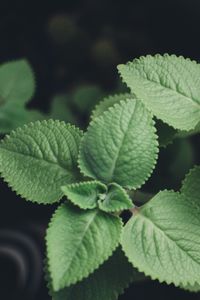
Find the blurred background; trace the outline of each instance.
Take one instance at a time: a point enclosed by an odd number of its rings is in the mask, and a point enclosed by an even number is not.
[[[28,108],[34,108],[45,114],[77,124],[83,128],[87,127],[89,112],[95,103],[84,101],[88,96],[98,102],[105,95],[127,90],[119,81],[116,65],[145,54],[166,53],[181,55],[200,61],[200,28],[199,24],[200,16],[200,0],[157,0],[120,1],[100,0],[70,0],[58,1],[15,1],[0,1],[0,64],[14,59],[27,58],[33,68],[37,83],[36,92]],[[9,300],[16,299],[39,300],[50,300],[43,277],[43,260],[45,255],[44,234],[50,217],[56,206],[40,206],[26,202],[18,197],[1,180],[0,187],[0,299]],[[200,147],[198,137],[194,136],[189,139],[178,140],[161,150],[157,167],[150,181],[144,186],[144,190],[151,193],[163,188],[171,188],[178,189],[185,174],[194,163],[199,163],[199,153]],[[151,281],[131,286],[120,299],[169,299],[200,299],[200,295],[188,293],[170,286]]]

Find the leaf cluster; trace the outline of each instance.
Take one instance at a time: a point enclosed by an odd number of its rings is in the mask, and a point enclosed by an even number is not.
[[[88,128],[84,133],[76,127],[60,121],[48,120],[31,123],[11,132],[0,144],[0,174],[13,190],[27,200],[45,204],[50,204],[60,201],[64,196],[64,201],[59,205],[50,222],[46,235],[47,256],[45,267],[50,293],[54,300],[90,300],[99,299],[116,300],[129,284],[148,277],[192,291],[200,291],[200,217],[200,166],[194,166],[183,182],[180,191],[164,190],[152,195],[144,205],[136,206],[136,194],[151,175],[156,165],[160,147],[165,146],[174,139],[199,133],[200,109],[200,67],[196,62],[172,55],[145,56],[127,64],[118,66],[121,77],[130,89],[130,93],[117,95],[106,98],[96,106],[91,116],[91,121]],[[130,218],[126,223],[120,215],[125,209],[131,212]]]

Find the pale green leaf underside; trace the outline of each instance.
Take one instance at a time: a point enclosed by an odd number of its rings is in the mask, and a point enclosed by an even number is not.
[[[106,212],[116,212],[128,209],[134,206],[131,200],[125,190],[120,186],[117,184],[113,183],[109,185],[108,188],[107,194],[101,195],[102,196],[98,202],[99,206],[100,209]]]
[[[181,189],[181,193],[187,198],[188,202],[194,205],[199,211],[200,213],[200,166],[195,166],[194,168],[190,170],[189,174],[187,174],[185,180],[184,178],[183,184]]]
[[[28,200],[35,201],[39,203],[52,203],[59,200],[63,195],[61,190],[61,186],[67,183],[72,183],[78,180],[80,176],[77,166],[77,160],[79,145],[82,134],[77,128],[67,125],[63,122],[48,120],[50,121],[35,122],[18,129],[5,138],[0,144],[0,169],[1,175],[4,179],[12,188],[16,192]]]
[[[113,252],[119,243],[122,226],[120,218],[115,216],[109,215],[98,210],[89,210],[85,211],[69,204],[64,204],[59,207],[52,219],[47,232],[47,248],[49,268],[54,292],[78,282],[85,278],[101,265]]]
[[[81,282],[70,287],[57,292],[52,293],[53,300],[117,300],[119,295],[123,293],[125,288],[127,288],[131,282],[135,282],[140,281],[143,277],[142,273],[137,272],[127,260],[123,253],[119,248],[113,255],[97,270],[86,279]]]
[[[118,69],[124,81],[131,89],[135,94],[156,117],[162,120],[177,129],[184,130],[191,130],[199,123],[200,117],[200,65],[193,61],[172,55],[166,55],[161,56],[161,55],[141,57],[130,62],[125,65],[119,65]]]
[[[117,102],[118,104],[123,100],[133,99],[135,98],[134,95],[132,95],[127,93],[125,94],[118,94],[104,98],[99,104],[98,103],[92,113],[91,118],[93,119],[98,117],[102,115],[105,111],[109,110],[109,108],[114,106]]]
[[[8,101],[12,101],[18,103],[24,104],[30,100],[34,93],[35,86],[35,82],[33,73],[29,64],[27,61],[22,59],[23,60],[19,60],[2,64],[0,67],[0,105]]]
[[[106,183],[110,183],[115,182],[123,186],[134,188],[141,186],[149,176],[153,169],[156,161],[158,148],[157,138],[153,122],[151,116],[140,101],[133,99],[120,102],[113,107],[112,107],[101,116],[93,120],[84,136],[80,150],[79,164],[82,172],[86,175]]]
[[[173,283],[177,286],[193,285],[200,282],[200,234],[200,222],[199,213],[194,206],[191,206],[190,202],[183,196],[177,193],[169,191],[164,191],[159,193],[149,202],[141,208],[137,214],[131,218],[124,228],[122,235],[122,241],[123,248],[130,262],[142,272],[149,276],[153,279],[157,279],[161,282]]]
[[[71,202],[83,209],[92,209],[97,207],[97,202],[100,194],[106,193],[107,187],[103,184],[97,181],[89,181],[85,182],[74,184],[64,186],[61,188],[63,192]]]

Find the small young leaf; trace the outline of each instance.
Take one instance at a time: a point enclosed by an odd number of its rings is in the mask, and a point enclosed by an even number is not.
[[[109,110],[109,108],[114,106],[117,103],[121,103],[119,102],[123,100],[134,99],[135,97],[136,96],[127,93],[125,94],[119,94],[112,96],[107,97],[104,99],[98,104],[96,106],[92,113],[91,118],[93,119],[99,117],[103,113],[108,110]]]
[[[164,191],[159,193],[136,213],[128,222],[124,228],[122,235],[122,246],[130,262],[141,271],[148,275],[153,279],[157,279],[161,282],[173,283],[177,286],[193,285],[200,282],[199,273],[200,275],[200,223],[199,212],[183,195],[170,191]]]
[[[120,237],[122,226],[120,218],[112,215],[107,214],[98,210],[90,210],[84,211],[68,203],[60,206],[53,217],[47,231],[47,249],[50,275],[51,275],[53,290],[56,291],[76,283],[85,278],[101,265],[112,253],[118,245]]]
[[[79,164],[82,172],[86,175],[106,183],[110,183],[115,182],[123,186],[133,188],[137,188],[141,186],[149,176],[153,169],[156,161],[158,148],[157,137],[155,133],[155,128],[151,116],[140,101],[133,99],[120,102],[113,107],[112,107],[101,116],[93,120],[88,130],[83,139],[80,150]]]
[[[115,212],[131,208],[132,206],[133,208],[133,204],[131,200],[126,192],[122,187],[115,183],[113,183],[108,186],[108,190],[107,194],[102,194],[100,199],[98,200],[99,208],[104,211],[107,212]]]
[[[196,166],[191,170],[190,170],[189,174],[188,174],[183,182],[182,188],[181,189],[181,193],[187,198],[188,202],[190,202],[198,208],[196,209],[200,209],[200,166]]]
[[[35,122],[18,129],[5,138],[0,144],[0,171],[2,176],[17,193],[28,200],[35,201],[39,203],[52,203],[58,201],[63,195],[61,190],[61,186],[67,183],[72,183],[81,178],[77,166],[77,160],[79,145],[82,134],[77,128],[67,125],[63,122],[48,120],[50,121]]]
[[[76,184],[66,185],[61,188],[63,192],[68,198],[71,202],[83,209],[92,209],[97,207],[97,202],[99,198],[99,194],[101,194],[106,193],[107,189],[107,187],[103,184],[97,181],[92,181],[88,182],[83,182]]]
[[[123,79],[135,94],[155,116],[177,129],[184,130],[191,130],[199,123],[200,117],[200,67],[196,62],[173,55],[169,55],[165,54],[164,56],[159,55],[142,57],[134,60],[125,65],[119,65],[118,69]]]
[[[119,295],[123,293],[125,288],[127,288],[131,282],[136,282],[144,279],[143,274],[137,272],[127,260],[120,248],[118,248],[110,258],[92,274],[86,279],[76,284],[62,290],[58,292],[53,292],[52,295],[53,300],[111,300],[117,300]]]
[[[0,105],[8,101],[12,101],[12,102],[24,104],[30,100],[34,93],[35,86],[35,82],[34,78],[33,73],[29,64],[26,60],[22,59],[23,60],[19,60],[12,62],[5,63],[0,66]]]

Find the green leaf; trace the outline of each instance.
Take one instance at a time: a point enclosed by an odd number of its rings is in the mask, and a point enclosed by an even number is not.
[[[131,282],[136,282],[141,280],[145,277],[142,274],[136,271],[127,260],[122,251],[118,248],[110,258],[92,274],[86,279],[85,279],[79,283],[72,286],[64,289],[58,292],[53,292],[52,295],[53,300],[110,300],[117,300],[119,295],[123,293],[125,288],[127,288]]]
[[[184,195],[190,203],[193,203],[194,207],[195,205],[198,210],[200,209],[200,166],[196,166],[191,170],[190,170],[189,174],[188,174],[183,182],[182,188],[181,189],[181,193],[184,194]]]
[[[29,64],[25,59],[15,61],[6,63],[0,66],[0,105],[2,105],[8,101],[16,102],[23,104],[27,103],[32,97],[34,93],[35,87],[35,82],[33,73],[31,68]]]
[[[90,112],[99,100],[102,99],[103,95],[103,91],[98,86],[94,85],[81,85],[83,86],[79,86],[74,92],[73,97],[73,102],[81,113],[86,113]]]
[[[140,101],[134,99],[120,102],[120,104],[116,104],[98,118],[94,119],[90,125],[87,132],[84,136],[80,150],[79,164],[82,172],[88,176],[99,180],[105,183],[110,183],[114,182],[129,188],[137,188],[141,186],[149,176],[153,169],[156,161],[158,148],[157,138],[153,122],[151,116]]]
[[[134,216],[130,219],[124,228],[121,241],[124,251],[132,264],[147,275],[151,276],[152,279],[157,279],[161,282],[173,283],[177,286],[193,285],[200,282],[200,234],[200,222],[199,213],[196,209],[183,195],[170,191],[162,191],[155,196],[152,200],[135,212]]]
[[[107,214],[98,210],[89,210],[85,211],[68,204],[62,204],[57,210],[51,221],[51,222],[47,231],[47,249],[49,266],[49,270],[52,282],[53,290],[57,291],[65,287],[69,286],[78,282],[85,278],[101,265],[113,252],[119,243],[122,226],[120,218],[112,215]]]
[[[31,123],[14,131],[0,143],[0,171],[3,178],[8,182],[12,189],[26,199],[40,203],[52,203],[58,201],[63,195],[61,190],[61,186],[67,183],[72,183],[81,178],[77,167],[77,160],[79,145],[81,139],[82,133],[76,128],[59,121],[48,120],[46,121]]]
[[[124,100],[133,99],[135,98],[134,95],[132,95],[127,93],[125,94],[119,94],[112,96],[107,97],[103,99],[100,103],[98,103],[92,113],[91,118],[93,119],[98,117],[104,113],[105,111],[109,110],[109,108],[114,106],[116,103],[120,103],[120,101]]]
[[[161,147],[165,147],[169,144],[172,143],[175,137],[177,130],[176,130],[172,127],[164,123],[160,120],[156,120],[156,127],[158,136],[159,146]]]
[[[68,122],[72,124],[77,124],[75,113],[72,112],[71,105],[71,100],[69,96],[62,94],[60,95],[58,95],[53,98],[51,105],[50,117],[53,119],[59,119],[57,120]]]
[[[192,285],[182,286],[181,287],[186,290],[194,293],[200,292],[200,285],[196,283],[197,284]]]
[[[107,194],[102,194],[98,202],[99,206],[100,209],[106,212],[115,212],[125,210],[133,207],[133,204],[131,200],[126,192],[122,187],[115,183],[113,183],[108,186],[108,190]]]
[[[97,203],[99,196],[99,194],[105,193],[107,189],[107,187],[103,184],[97,181],[92,181],[88,182],[83,182],[75,184],[67,185],[66,185],[61,188],[63,192],[68,198],[71,202],[83,209],[92,209],[97,207]]]
[[[21,104],[14,104],[14,103],[10,101],[11,102],[6,102],[0,109],[0,133],[8,133],[13,130],[23,125],[32,121],[40,120],[44,119],[45,116],[40,113],[39,111],[33,110],[28,110],[24,108]]]
[[[159,55],[142,57],[126,64],[127,65],[119,65],[118,69],[123,79],[135,94],[156,117],[162,120],[176,129],[185,130],[191,130],[199,123],[200,117],[200,66],[196,62],[173,55],[164,54],[163,56]]]

